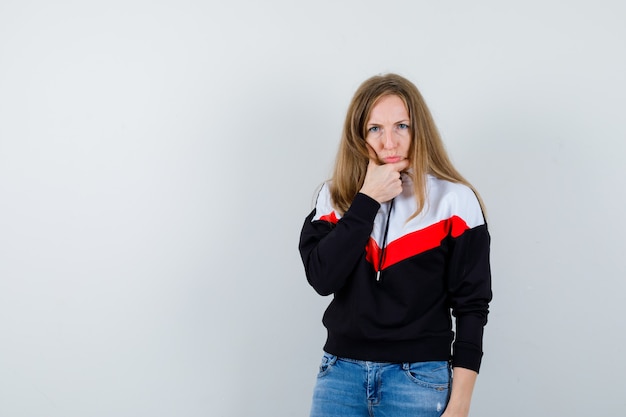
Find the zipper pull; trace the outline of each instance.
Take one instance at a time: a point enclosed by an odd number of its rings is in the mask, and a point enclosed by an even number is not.
[[[381,271],[379,270],[378,269],[376,276],[376,281],[379,282],[380,280]]]

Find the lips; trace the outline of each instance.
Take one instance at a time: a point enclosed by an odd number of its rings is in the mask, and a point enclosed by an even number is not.
[[[401,161],[406,158],[399,156],[388,156],[390,157],[386,157],[382,158],[383,162],[388,163],[396,163]]]

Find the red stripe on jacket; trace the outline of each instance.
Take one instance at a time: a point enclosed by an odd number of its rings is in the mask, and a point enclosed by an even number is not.
[[[455,238],[470,228],[463,219],[457,216],[453,216],[450,218],[439,222],[420,230],[404,235],[388,244],[385,250],[384,258],[382,268],[379,268],[379,264],[381,249],[373,238],[370,238],[366,247],[366,258],[373,266],[376,271],[383,269],[416,255],[437,247],[441,244],[442,240],[449,235]]]

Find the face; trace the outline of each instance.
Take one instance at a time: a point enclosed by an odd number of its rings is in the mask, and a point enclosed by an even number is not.
[[[387,95],[379,99],[372,109],[368,120],[366,126],[367,131],[366,142],[376,154],[381,163],[395,163],[407,158],[411,142],[410,118],[406,107],[403,101],[399,96],[393,95]]]

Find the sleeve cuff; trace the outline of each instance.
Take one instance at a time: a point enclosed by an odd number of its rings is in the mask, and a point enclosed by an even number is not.
[[[484,353],[474,346],[463,342],[456,342],[454,345],[454,350],[452,360],[452,367],[460,367],[472,370],[478,373],[479,372],[483,354]]]

